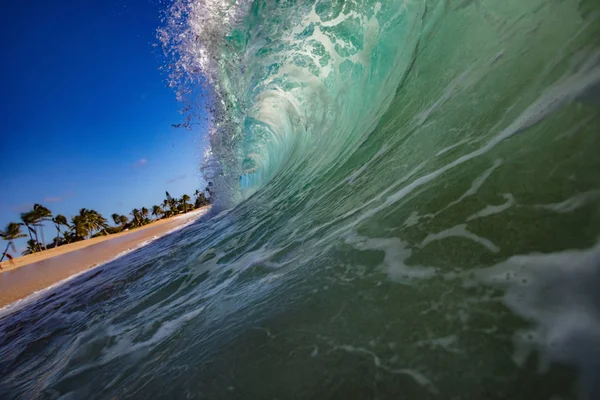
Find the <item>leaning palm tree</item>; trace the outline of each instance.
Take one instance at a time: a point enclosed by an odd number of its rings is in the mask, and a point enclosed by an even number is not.
[[[35,225],[36,221],[35,213],[33,211],[30,211],[22,213],[21,212],[20,217],[22,222],[26,227],[30,238],[33,242],[34,238],[33,235],[35,235],[37,242],[37,233],[34,229],[33,226]]]
[[[141,224],[141,213],[139,209],[135,208],[134,208],[131,213],[131,214],[133,217],[133,224],[136,226],[140,226]]]
[[[70,229],[67,219],[64,215],[59,214],[52,218],[52,222],[54,223],[57,230],[57,235],[55,239],[55,246],[58,247],[60,239],[61,227],[61,226],[65,226]]]
[[[91,228],[88,217],[89,210],[85,208],[81,208],[77,216],[72,217],[71,222],[73,232],[75,237],[80,239],[84,239],[91,234]]]
[[[163,214],[165,218],[169,217],[172,215],[172,211],[169,205],[169,203],[168,199],[166,199],[162,202],[161,206],[163,210]]]
[[[160,216],[164,214],[164,212],[160,206],[156,205],[155,204],[152,208],[152,215],[155,216],[156,219],[159,219]]]
[[[179,213],[178,206],[178,201],[171,196],[167,190],[166,195],[165,203],[169,208],[171,216],[172,215]]]
[[[120,225],[125,226],[129,221],[128,217],[124,215],[120,215],[118,219]]]
[[[108,226],[107,221],[101,214],[94,210],[82,208],[77,216],[73,217],[72,220],[73,229],[75,232],[75,236],[79,238],[87,238],[91,236],[94,231],[105,230]]]
[[[50,210],[40,204],[34,204],[32,211],[26,212],[21,214],[21,219],[23,223],[27,228],[29,232],[30,240],[34,240],[32,233],[35,237],[35,240],[38,251],[42,251],[42,245],[39,240],[37,228],[39,227],[43,227],[43,222],[48,220],[53,216]],[[42,231],[42,241],[44,241],[43,236],[43,228]]]
[[[24,225],[20,223],[10,222],[7,226],[4,231],[0,231],[0,237],[4,240],[8,242],[6,247],[0,259],[0,263],[7,256],[12,260],[12,256],[8,253],[9,247],[12,247],[13,251],[16,252],[16,249],[14,245],[14,240],[21,238],[27,237],[27,235],[21,232],[21,226]]]
[[[180,201],[183,207],[183,209],[184,213],[188,211],[188,203],[186,203],[190,200],[190,196],[186,194],[183,194]]]
[[[88,210],[86,216],[90,227],[92,232],[95,231],[105,230],[108,226],[108,222],[101,214],[94,210]]]
[[[140,209],[141,219],[141,224],[144,225],[145,225],[151,222],[148,216],[150,215],[150,210],[145,207],[142,207],[141,211]]]
[[[41,252],[41,250],[45,249],[45,240],[43,227],[43,223],[46,221],[51,220],[52,216],[52,212],[47,208],[41,205],[36,203],[33,207],[33,211],[35,218],[35,222],[36,232],[38,227],[40,228],[42,238],[42,242],[38,241],[38,248]]]
[[[113,213],[111,216],[112,219],[115,225],[120,225],[120,218],[119,220],[120,215],[116,213]]]
[[[86,238],[89,234],[90,230],[86,219],[84,215],[83,215],[80,210],[80,214],[72,217],[71,221],[71,225],[73,233],[73,238],[76,238],[76,240],[80,240]]]

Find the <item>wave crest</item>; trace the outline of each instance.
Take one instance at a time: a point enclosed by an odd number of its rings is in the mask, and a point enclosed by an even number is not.
[[[159,33],[165,51],[172,61],[170,79],[182,100],[194,95],[196,85],[205,85],[209,90],[211,122],[209,133],[211,150],[203,168],[206,179],[214,181],[219,205],[228,207],[248,197],[276,177],[283,179],[293,176],[296,182],[306,182],[347,158],[376,126],[394,96],[397,87],[412,64],[426,23],[426,5],[422,2],[321,2],[299,6],[295,4],[285,5],[263,1],[227,3],[212,0],[198,1],[177,1],[171,8]]]

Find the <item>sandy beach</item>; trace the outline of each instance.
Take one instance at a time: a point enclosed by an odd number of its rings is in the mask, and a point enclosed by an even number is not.
[[[143,227],[109,236],[99,237],[62,246],[37,253],[15,258],[13,263],[3,262],[0,272],[0,308],[19,300],[77,274],[109,261],[128,250],[138,247],[144,243],[168,233],[194,221],[206,212],[209,207],[204,207],[185,214],[157,221]]]

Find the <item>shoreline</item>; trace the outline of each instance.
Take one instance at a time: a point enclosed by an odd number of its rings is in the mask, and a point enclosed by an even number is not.
[[[15,266],[2,262],[3,270],[0,270],[0,311],[4,311],[7,307],[25,300],[31,296],[59,285],[85,272],[112,261],[146,245],[155,240],[191,224],[207,212],[210,205],[190,212],[155,222],[137,229],[112,235],[87,240],[66,245],[14,259]]]

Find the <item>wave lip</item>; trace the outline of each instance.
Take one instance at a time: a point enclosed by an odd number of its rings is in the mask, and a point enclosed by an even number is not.
[[[398,1],[386,2],[346,3],[341,7],[324,7],[321,3],[301,5],[243,1],[230,4],[205,0],[201,1],[177,1],[170,9],[165,27],[158,32],[167,56],[172,58],[171,81],[181,99],[193,104],[196,85],[206,85],[205,95],[210,94],[211,125],[209,131],[210,147],[203,169],[206,179],[215,183],[218,204],[229,206],[247,198],[276,177],[281,180],[309,181],[350,156],[377,125],[394,96],[396,88],[412,65],[422,33],[432,23],[423,18],[426,9],[423,3]]]

